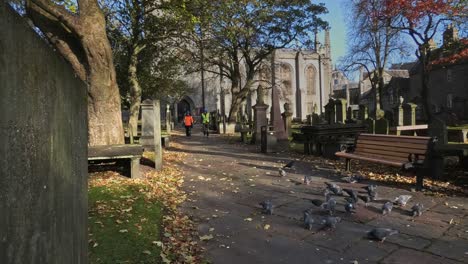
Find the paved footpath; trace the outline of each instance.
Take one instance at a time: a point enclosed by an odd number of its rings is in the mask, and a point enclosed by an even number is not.
[[[173,136],[177,144],[171,149],[189,154],[181,166],[185,173],[185,189],[189,194],[189,199],[183,206],[183,210],[193,217],[198,226],[200,236],[206,239],[202,243],[206,250],[206,258],[212,263],[411,263],[468,263],[468,198],[452,197],[439,198],[411,192],[405,189],[379,186],[379,197],[391,199],[401,194],[412,194],[413,198],[405,209],[395,208],[390,215],[384,216],[379,212],[383,201],[372,202],[367,208],[361,204],[354,215],[347,215],[343,209],[343,198],[338,197],[338,214],[343,220],[334,231],[321,230],[317,224],[311,231],[304,229],[301,220],[304,209],[313,209],[316,222],[324,218],[325,214],[311,204],[310,199],[323,199],[322,195],[325,181],[333,181],[344,187],[363,191],[362,187],[371,182],[350,184],[341,182],[332,164],[320,159],[309,161],[299,160],[301,156],[291,156],[285,153],[267,155],[259,153],[255,146],[238,144],[236,138],[213,135],[205,139],[200,132],[195,131],[193,137],[187,138],[181,134]],[[383,243],[368,240],[365,236],[367,231],[376,226],[399,229],[400,234],[389,238]],[[408,215],[408,211],[415,202],[422,202],[428,210],[420,217],[414,219]],[[281,179],[278,174],[278,168],[292,159],[298,159],[294,170],[289,170],[287,176]],[[272,215],[263,215],[258,203],[265,200],[271,200],[275,207]],[[303,174],[314,176],[311,185],[302,184]]]

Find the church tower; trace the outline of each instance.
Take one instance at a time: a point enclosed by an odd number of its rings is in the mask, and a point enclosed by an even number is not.
[[[329,98],[333,93],[332,89],[332,74],[333,68],[332,70],[333,64],[332,66],[331,52],[330,33],[329,29],[325,30],[324,48],[323,50],[324,52],[322,60],[323,68],[323,79],[324,77],[323,84],[324,82],[323,90],[324,102],[327,102]]]

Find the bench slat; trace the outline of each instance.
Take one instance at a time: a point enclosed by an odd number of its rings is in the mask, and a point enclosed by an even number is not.
[[[362,148],[367,149],[380,150],[384,150],[390,152],[394,152],[410,154],[410,153],[415,154],[422,154],[422,155],[426,153],[426,149],[421,149],[409,148],[394,146],[388,146],[369,144],[359,144],[359,142],[356,148],[358,149]]]
[[[363,140],[369,140],[377,142],[400,142],[404,143],[421,144],[426,144],[429,142],[430,138],[423,137],[422,139],[416,137],[412,139],[407,137],[405,138],[398,138],[398,136],[383,138],[384,137],[378,138],[380,137],[375,137],[364,135],[359,136],[359,138]]]
[[[404,163],[405,162],[392,161],[387,159],[371,157],[359,155],[352,154],[350,153],[339,152],[335,154],[337,155],[335,156],[346,158],[362,160],[368,161],[376,163],[379,163],[396,167],[402,167]]]
[[[357,145],[364,144],[374,145],[385,146],[399,147],[404,148],[413,149],[426,150],[427,148],[427,143],[423,144],[404,143],[396,142],[385,142],[381,141],[363,140],[358,138],[357,143]]]
[[[431,138],[432,137],[416,136],[405,136],[391,135],[375,134],[363,133],[359,135],[362,137],[369,136],[373,138],[373,139],[382,138],[392,138],[401,139],[420,140],[430,140]]]
[[[364,149],[360,148],[362,149],[356,149],[355,154],[363,154],[372,156],[373,154],[378,155],[383,157],[387,157],[398,160],[407,160],[410,153],[392,152],[381,150],[368,149]],[[420,156],[418,157],[422,158],[424,155]]]

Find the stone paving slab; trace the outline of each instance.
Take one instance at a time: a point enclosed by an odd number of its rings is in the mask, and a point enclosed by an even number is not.
[[[201,243],[206,249],[206,257],[212,263],[351,263],[356,260],[360,263],[468,263],[465,254],[468,249],[468,203],[465,198],[455,197],[436,197],[410,191],[411,186],[396,187],[390,184],[382,184],[370,181],[353,184],[341,182],[341,177],[333,164],[314,159],[300,160],[294,170],[288,170],[287,177],[279,178],[277,174],[278,168],[290,160],[298,160],[302,157],[298,155],[291,157],[284,154],[263,155],[250,145],[227,144],[225,139],[216,135],[207,139],[195,135],[191,138],[174,137],[175,141],[184,146],[178,150],[189,154],[180,166],[185,172],[184,188],[189,194],[189,200],[181,207],[197,222],[200,235],[213,234],[213,239]],[[310,199],[322,199],[326,181],[338,183],[341,187],[354,189],[366,193],[362,187],[371,184],[378,184],[379,200],[371,203],[367,208],[361,202],[355,214],[346,214],[343,208],[344,196],[335,197],[338,203],[336,215],[344,218],[334,231],[324,231],[319,224],[314,225],[313,230],[305,230],[302,221],[302,212],[306,209],[312,209],[314,219],[319,223],[327,214],[311,204]],[[381,215],[381,207],[386,199],[392,200],[400,194],[412,194],[413,198],[406,208],[397,208],[388,216]],[[384,243],[372,241],[365,237],[367,232],[376,226],[400,229],[401,234],[389,237]],[[409,214],[410,207],[417,202],[422,202],[427,209],[421,217],[413,219]],[[263,215],[258,203],[265,200],[271,200],[275,206],[273,215]],[[313,175],[311,185],[302,185],[303,175]]]
[[[402,264],[400,263],[409,264],[460,264],[463,262],[460,262],[448,259],[428,253],[415,250],[402,248],[396,251],[390,255],[381,262],[383,264]]]

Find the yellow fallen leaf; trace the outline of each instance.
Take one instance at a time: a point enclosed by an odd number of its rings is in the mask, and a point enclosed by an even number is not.
[[[152,243],[159,247],[162,247],[163,245],[164,244],[160,241],[152,241]]]
[[[268,230],[270,227],[269,223],[268,225],[267,223],[264,227],[264,230]]]
[[[149,255],[151,255],[151,252],[148,250],[144,250],[143,253]]]
[[[127,229],[123,229],[118,231],[121,233],[126,233],[129,231]]]
[[[213,235],[209,234],[211,235],[200,236],[200,239],[201,241],[205,241],[213,239]]]
[[[254,219],[250,218],[245,218],[244,221],[248,221],[250,222]]]

